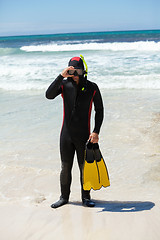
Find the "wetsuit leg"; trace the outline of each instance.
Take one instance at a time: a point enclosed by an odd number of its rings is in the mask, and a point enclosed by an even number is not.
[[[71,140],[70,135],[69,135],[66,127],[64,125],[63,128],[61,132],[60,143],[61,162],[62,165],[61,166],[60,183],[61,187],[61,198],[68,200],[69,198],[71,182],[72,178],[71,173],[75,151],[75,149],[74,145]]]
[[[80,175],[81,189],[82,199],[90,199],[90,191],[86,190],[83,189],[83,185],[82,176],[83,171],[84,155],[86,141],[74,141],[75,146],[76,150],[77,158],[80,171]]]

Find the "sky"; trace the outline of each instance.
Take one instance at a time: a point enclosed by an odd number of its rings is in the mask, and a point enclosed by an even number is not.
[[[28,35],[37,34],[71,33],[78,32],[110,31],[131,30],[141,30],[160,29],[160,0],[81,0],[77,1],[69,0],[27,0],[0,0],[0,36]]]

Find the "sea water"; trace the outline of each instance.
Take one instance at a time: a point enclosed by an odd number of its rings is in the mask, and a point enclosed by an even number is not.
[[[1,131],[0,140],[1,144],[0,161],[0,173],[2,183],[0,189],[1,201],[12,200],[43,201],[59,194],[58,186],[60,166],[59,145],[59,136],[61,128],[63,111],[61,95],[52,101],[45,99],[45,92],[49,85],[68,64],[69,58],[83,54],[88,66],[88,79],[98,84],[102,94],[105,111],[105,116],[100,135],[100,146],[110,173],[111,186],[106,192],[110,198],[117,197],[123,194],[123,198],[129,196],[140,199],[144,196],[148,199],[159,195],[160,174],[160,111],[159,107],[160,101],[160,30],[155,31],[136,31],[84,33],[5,37],[0,37],[0,104],[1,114],[0,125]],[[77,185],[78,180],[76,176],[79,168],[75,164],[73,187],[76,199],[78,190]],[[94,111],[92,117],[92,128],[94,124]]]

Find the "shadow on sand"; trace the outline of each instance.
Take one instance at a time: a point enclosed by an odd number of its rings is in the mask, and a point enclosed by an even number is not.
[[[96,206],[98,208],[103,208],[102,211],[117,212],[135,212],[140,211],[151,210],[155,205],[155,203],[147,201],[144,202],[140,201],[101,201],[95,200]]]
[[[142,211],[151,210],[155,205],[155,203],[147,201],[143,202],[141,201],[109,201],[93,200],[96,203],[95,208],[103,208],[100,212],[105,212],[103,211],[112,212],[133,212]],[[70,203],[76,205],[81,205],[81,203],[72,203],[74,202]]]

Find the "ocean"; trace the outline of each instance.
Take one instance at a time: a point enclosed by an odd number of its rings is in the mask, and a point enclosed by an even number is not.
[[[139,200],[143,199],[148,200],[159,196],[160,179],[159,175],[160,171],[160,111],[159,107],[160,101],[160,30],[150,30],[148,31],[130,31],[108,32],[75,33],[47,35],[0,37],[0,102],[1,116],[0,123],[1,131],[0,140],[1,144],[0,161],[0,174],[2,183],[0,189],[0,201],[21,201],[31,204],[46,203],[59,196],[59,175],[60,167],[59,144],[59,137],[62,121],[62,100],[60,96],[53,101],[45,100],[45,91],[51,83],[68,64],[69,59],[75,56],[83,55],[88,65],[88,79],[98,84],[102,94],[105,110],[105,116],[100,135],[100,145],[110,173],[111,187],[107,189],[101,190],[101,195],[93,192],[93,197],[101,196],[101,198],[118,199]],[[76,187],[80,180],[76,177],[79,174],[77,164],[75,164],[73,172],[74,177],[72,198],[77,200],[80,189]],[[92,117],[92,127],[94,124],[94,111]]]
[[[88,65],[89,69],[88,77],[99,84],[101,88],[110,89],[160,89],[160,83],[159,79],[160,75],[160,59],[159,55],[160,51],[160,30],[155,31],[140,31],[118,32],[79,33],[32,36],[6,37],[0,37],[0,56],[1,60],[0,71],[0,89],[5,90],[32,90],[45,89],[53,78],[63,70],[68,64],[69,59],[74,56],[84,55]]]

